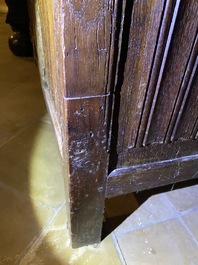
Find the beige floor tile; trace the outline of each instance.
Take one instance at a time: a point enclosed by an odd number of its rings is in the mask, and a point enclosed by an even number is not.
[[[90,246],[77,249],[72,249],[70,246],[70,242],[68,232],[66,227],[65,206],[63,209],[49,228],[45,235],[43,239],[38,242],[34,247],[26,256],[21,263],[21,265],[25,265],[29,264],[34,265],[44,264],[51,265],[66,265],[70,264],[81,265],[119,265],[121,264],[111,238],[109,235],[101,244],[100,247],[96,248]]]
[[[1,95],[1,91],[5,93],[2,88],[0,92],[1,97],[0,98],[0,146],[8,141],[8,140],[13,138],[16,134],[29,125],[37,120],[40,120],[46,112],[45,104],[44,103],[40,86],[38,82],[33,82],[17,85],[9,89],[9,93],[4,96]]]
[[[189,235],[180,223],[176,220],[172,219],[149,227],[121,235],[117,237],[120,247],[126,261],[127,265],[171,265],[175,264],[184,265],[198,265],[198,248],[196,244],[191,239]]]
[[[46,110],[42,94],[39,77],[38,69],[35,64],[33,58],[23,58],[14,56],[10,51],[8,47],[8,38],[12,32],[10,26],[5,24],[5,14],[0,14],[0,44],[1,42],[0,56],[1,60],[0,61],[0,146],[1,146],[10,140],[29,124],[30,124],[36,120],[39,120],[46,112]]]
[[[189,213],[182,217],[184,221],[192,233],[193,235],[196,239],[198,242],[198,208],[197,211]]]
[[[39,234],[42,228],[46,225],[49,220],[54,214],[51,210],[41,205],[30,200],[22,195],[18,192],[4,186],[0,185],[0,210],[1,214],[0,223],[0,265],[13,265],[19,257],[25,250],[33,239]],[[43,223],[40,225],[37,218]]]
[[[33,58],[17,57],[11,54],[11,50],[10,52],[7,46],[7,57],[5,57],[5,59],[0,61],[0,67],[1,71],[0,76],[1,81],[7,83],[9,82],[10,84],[15,83],[23,83],[27,82],[30,83],[36,79],[37,77],[37,80],[39,75],[38,73],[38,69],[36,66]],[[7,38],[6,36],[6,44],[8,47],[7,40],[8,36],[9,38],[9,33]]]
[[[32,198],[50,206],[56,207],[61,205],[65,199],[64,190],[62,170],[61,161],[58,148],[53,129],[51,125],[43,122],[39,122],[31,126],[8,143],[0,148],[0,181],[26,194],[29,194]]]
[[[190,187],[172,191],[167,193],[167,195],[171,202],[172,202],[179,212],[180,212],[196,207],[198,207],[198,185]]]
[[[161,195],[156,195],[151,197],[142,205],[131,215],[115,230],[116,235],[117,234],[124,233],[128,231],[144,227],[146,225],[155,223],[161,221],[159,220],[169,219],[174,216],[175,216],[175,212],[176,212],[174,208],[164,195],[165,194],[159,194]]]

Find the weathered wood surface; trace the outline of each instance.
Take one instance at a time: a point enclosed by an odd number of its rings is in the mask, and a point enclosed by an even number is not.
[[[130,21],[130,30],[128,34],[128,45],[126,47],[125,41],[127,30],[123,28],[120,37],[127,50],[126,62],[123,62],[122,53],[118,57],[117,83],[114,85],[118,92],[117,106],[120,111],[115,111],[113,129],[112,143],[111,150],[112,150],[111,159],[117,160],[112,163],[114,168],[133,164],[134,160],[141,162],[142,155],[146,160],[146,152],[148,155],[148,161],[152,158],[157,160],[162,159],[174,158],[175,150],[171,154],[168,144],[175,141],[180,141],[177,145],[173,144],[173,149],[178,145],[180,155],[190,155],[189,148],[185,149],[186,144],[181,143],[184,141],[195,140],[197,133],[198,102],[197,60],[198,46],[197,38],[198,22],[198,3],[196,0],[188,1],[175,0],[163,1],[159,0],[153,1],[145,0],[141,0],[133,2]],[[129,20],[126,10],[123,16],[127,16],[126,20]],[[196,151],[192,142],[192,152]],[[114,135],[117,139],[117,142],[113,139]]]
[[[72,99],[65,101],[65,109],[67,112],[68,136],[68,145],[69,173],[69,177],[67,181],[69,189],[70,224],[72,243],[73,247],[77,247],[89,244],[99,243],[101,239],[101,233],[103,218],[104,204],[107,170],[107,159],[108,155],[106,147],[107,138],[105,116],[106,105],[108,102],[108,97],[104,96],[100,97],[92,97],[76,99]]]
[[[65,68],[66,82],[65,97],[80,97],[89,96],[104,95],[108,93],[108,70],[110,51],[111,31],[112,8],[113,1],[105,0],[101,0],[97,1],[64,1],[64,12],[65,16],[64,25]]]
[[[156,144],[138,148],[138,147],[131,149],[130,152],[126,153],[126,156],[123,156],[123,167],[138,165],[143,163],[152,162],[156,162],[162,160],[162,161],[186,156],[195,155],[198,153],[198,142],[197,140],[193,140],[189,139],[191,140],[181,141],[177,141],[165,144],[159,144],[161,145]],[[119,166],[118,166],[117,168],[123,168]]]
[[[182,100],[182,96],[187,87],[187,83],[190,77],[190,73],[193,71],[193,67],[196,60],[197,54],[197,38],[196,38],[198,27],[198,4],[197,0],[193,0],[191,1],[181,1],[175,24],[175,25],[163,74],[158,95],[156,101],[151,123],[150,123],[147,136],[147,139],[145,139],[145,143],[148,144],[155,142],[163,143],[170,140],[168,139],[166,140],[167,131],[172,124],[172,118],[177,115],[181,108],[177,108],[178,112],[175,114],[173,113],[177,103],[181,106]],[[191,52],[194,56],[193,61],[190,66],[188,65]],[[189,119],[189,123],[194,122],[194,121]],[[193,45],[195,49],[195,53],[193,50]],[[185,73],[187,69],[188,73]],[[193,89],[191,86],[189,89]],[[189,136],[186,138],[189,139]]]
[[[114,43],[110,43],[115,31],[111,27],[116,16],[114,2],[106,0],[94,1],[46,1],[37,0],[32,2],[36,15],[37,48],[42,85],[49,110],[53,119],[54,125],[61,136],[63,164],[65,171],[65,179],[69,225],[73,248],[100,242],[104,207],[105,186],[108,164],[108,154],[107,150],[108,132],[107,124],[109,106],[111,81],[109,73],[113,65]]]
[[[77,247],[100,242],[103,218],[105,191],[105,187],[108,165],[108,154],[107,150],[108,132],[108,117],[111,81],[110,74],[113,57],[113,44],[111,41],[114,35],[114,30],[110,27],[115,23],[113,17],[115,13],[114,1],[102,0],[97,1],[64,1],[63,10],[65,16],[64,21],[64,48],[65,56],[64,60],[65,68],[64,108],[67,119],[65,123],[65,131],[66,147],[65,157],[68,157],[69,165],[69,175],[67,179],[67,186],[69,189],[70,228],[73,247]]]
[[[65,0],[50,1],[30,0],[32,17],[35,22],[35,30],[37,37],[36,45],[42,85],[49,111],[51,115],[61,148],[65,173],[65,178],[68,215],[73,248],[100,242],[105,194],[110,197],[129,192],[158,186],[197,176],[198,130],[198,109],[197,52],[198,2],[194,0],[189,1],[183,0],[139,0],[135,1],[125,0],[99,0],[95,1]],[[109,163],[109,177],[107,172]],[[110,159],[108,152],[110,146]]]
[[[126,61],[124,69],[120,69],[120,71],[124,71],[124,76],[123,83],[121,87],[121,96],[119,124],[119,133],[117,150],[119,154],[123,149],[135,147],[136,136],[138,129],[145,97],[147,86],[149,79],[150,70],[155,49],[163,8],[163,1],[159,0],[154,2],[147,0],[143,1],[135,1],[133,5],[131,17],[131,23],[127,55]]]
[[[61,155],[63,151],[64,119],[65,121],[63,107],[64,101],[65,71],[64,59],[63,40],[63,29],[64,25],[63,20],[63,16],[62,12],[60,12],[62,5],[61,1],[54,1],[56,2],[49,1],[45,2],[40,0],[31,0],[28,2],[30,13],[32,38],[35,49],[35,54],[39,68],[41,79],[41,83],[46,102],[47,107],[53,122],[54,127],[58,141],[59,146]]]
[[[125,194],[131,192],[135,192],[144,190],[165,185],[177,183],[177,182],[196,178],[198,177],[198,155],[193,156],[187,156],[174,159],[170,160],[161,161],[152,163],[149,163],[116,169],[110,173],[107,179],[106,197],[108,198],[116,196]]]

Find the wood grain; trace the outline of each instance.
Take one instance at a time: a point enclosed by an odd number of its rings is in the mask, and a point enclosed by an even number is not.
[[[92,97],[77,99],[69,99],[65,100],[65,108],[67,112],[67,120],[66,127],[68,131],[67,135],[68,139],[67,145],[66,145],[69,163],[69,175],[65,176],[69,194],[70,224],[70,228],[73,248],[96,243],[99,243],[101,239],[101,231],[103,219],[105,188],[108,162],[107,162],[108,154],[106,148],[107,135],[106,130],[105,111],[108,100],[105,95],[100,97]]]
[[[185,72],[188,65],[188,61],[193,47],[195,38],[197,33],[198,25],[198,2],[195,0],[190,1],[181,1],[181,2],[176,22],[174,29],[174,33],[172,37],[168,55],[166,62],[160,87],[155,108],[152,119],[145,142],[147,144],[158,143],[162,143],[165,141],[166,135],[171,119],[182,82],[185,76]]]
[[[87,1],[52,1],[44,2],[40,0],[31,0],[32,18],[35,12],[34,28],[37,36],[36,43],[41,80],[46,102],[61,146],[67,202],[68,216],[70,223],[71,238],[73,248],[100,242],[104,206],[105,178],[107,174],[108,162],[107,144],[108,140],[108,133],[107,124],[109,105],[111,81],[110,74],[114,60],[114,32],[116,27],[111,28],[116,21],[117,4],[112,1],[103,0],[91,2]]]
[[[108,176],[106,190],[106,197],[108,198],[129,193],[134,191],[134,192],[161,186],[171,184],[189,179],[198,178],[198,155],[193,156],[188,156],[177,158],[176,159],[143,164],[124,168],[116,169]]]
[[[69,225],[73,248],[100,242],[105,196],[110,197],[130,192],[172,183],[186,179],[197,177],[198,166],[198,109],[197,50],[198,4],[197,0],[151,0],[99,0],[95,1],[65,0],[50,1],[30,0],[31,16],[35,24],[33,31],[37,36],[35,45],[38,55],[38,60],[43,90],[45,97],[61,147],[63,163]]]
[[[188,119],[188,126],[190,127],[194,126],[194,119],[196,119],[196,114],[197,112],[196,107],[194,102],[193,106],[195,106],[195,110],[191,108],[191,102],[189,105],[189,97],[191,98],[193,97],[189,95],[194,94],[195,99],[192,99],[192,103],[197,100],[196,99],[196,87],[198,86],[197,81],[193,79],[196,78],[197,63],[198,59],[197,60],[198,48],[198,34],[195,39],[194,43],[189,60],[188,64],[186,68],[185,72],[179,92],[177,97],[172,115],[168,128],[166,135],[165,143],[166,142],[168,142],[173,141],[178,139],[178,137],[174,137],[178,126],[180,126],[179,124],[182,119],[183,113],[184,112],[188,111],[189,115],[192,109],[193,112],[189,121]],[[189,139],[191,136],[192,131],[181,138],[185,139]]]
[[[179,139],[185,141],[196,138],[197,130],[197,99],[196,62],[197,53],[198,5],[198,1],[183,1],[179,0],[175,1],[171,1],[150,2],[135,1],[132,10],[129,40],[126,61],[123,67],[120,71],[123,71],[123,82],[120,88],[120,102],[116,103],[119,108],[119,117],[117,121],[118,129],[117,143],[114,143],[116,162],[113,167],[128,165],[132,162],[136,153],[133,149],[150,146],[151,150],[157,150],[157,143],[160,149],[167,149],[160,146]],[[178,127],[178,131],[181,125],[180,136],[175,134]],[[167,156],[174,157],[174,153],[167,152]],[[179,151],[185,155],[185,150],[181,151],[182,146]],[[152,157],[157,155],[151,152]],[[141,31],[139,31],[139,25],[141,25]],[[151,145],[156,145],[153,149]],[[119,70],[117,74],[119,76]]]
[[[198,141],[190,139],[188,140],[179,139],[181,140],[165,144],[155,144],[143,147],[137,147],[129,150],[129,149],[125,152],[122,153],[122,158],[123,160],[121,164],[117,163],[117,168],[141,164],[142,163],[153,162],[163,160],[173,159],[186,156],[195,155],[198,153]]]
[[[198,91],[197,93],[198,87],[198,57],[195,62],[194,66],[186,91],[182,104],[180,111],[180,115],[178,115],[178,119],[176,125],[175,123],[175,128],[174,132],[172,136],[172,140],[185,139],[189,138],[193,138],[193,132],[196,125],[197,120],[198,116]]]
[[[132,148],[135,146],[136,138],[138,130],[145,96],[151,68],[154,53],[162,14],[164,5],[164,1],[135,1],[133,7],[131,17],[131,22],[127,56],[124,71],[124,78],[121,90],[121,96],[119,120],[119,133],[117,149],[118,153],[123,149],[128,148]]]
[[[110,47],[111,33],[112,5],[114,1],[103,0],[95,1],[76,1],[73,0],[64,2],[64,15],[65,13],[64,30],[65,68],[66,87],[65,88],[65,97],[77,97],[101,95],[108,93],[108,67],[110,60]]]
[[[166,1],[163,13],[163,16],[160,27],[159,34],[156,46],[155,55],[154,53],[153,63],[151,67],[150,77],[147,91],[142,111],[142,115],[138,133],[137,138],[136,146],[138,147],[145,146],[145,141],[152,118],[153,113],[155,108],[156,101],[160,88],[161,81],[163,74],[164,69],[173,32],[173,30],[179,7],[179,0],[177,5],[175,5],[175,1],[171,0],[170,1]]]

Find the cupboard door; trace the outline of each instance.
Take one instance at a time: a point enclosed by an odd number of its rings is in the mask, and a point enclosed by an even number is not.
[[[198,47],[198,4],[196,0],[189,1],[181,0],[176,1],[172,0],[165,1],[157,0],[153,1],[145,0],[132,2],[130,14],[126,3],[126,7],[123,11],[126,21],[120,35],[122,42],[118,59],[117,81],[115,85],[115,93],[117,98],[114,109],[119,108],[119,112],[114,110],[110,164],[110,174],[107,182],[109,186],[113,185],[114,178],[117,186],[120,182],[120,194],[134,190],[138,190],[171,183],[197,176],[198,164],[197,156],[198,152],[198,61],[197,57]],[[122,190],[126,177],[128,189]],[[147,176],[146,169],[152,169],[150,176]],[[135,177],[140,185],[134,185]],[[111,192],[109,188],[106,195],[110,196]],[[135,173],[135,167],[139,173]]]

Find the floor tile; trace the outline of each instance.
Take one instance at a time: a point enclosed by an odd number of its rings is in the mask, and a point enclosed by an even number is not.
[[[67,221],[65,215],[66,215],[64,207],[63,209],[57,217],[49,228],[44,237],[44,238],[37,242],[33,249],[28,253],[21,263],[21,265],[25,265],[29,264],[34,265],[44,264],[51,265],[63,265],[67,264],[84,265],[84,264],[89,265],[97,264],[98,265],[119,265],[121,264],[117,255],[117,253],[113,244],[111,236],[107,237],[101,244],[100,247],[96,248],[92,247],[93,246],[78,248],[80,249],[72,249],[70,246],[69,235],[66,226]]]
[[[11,265],[15,264],[15,262],[32,241],[40,232],[54,214],[51,210],[41,205],[30,200],[22,195],[18,192],[4,186],[0,185],[0,210],[1,214],[0,229],[0,265]],[[38,217],[42,223],[41,227],[38,221]]]
[[[9,93],[4,96],[0,97],[0,109],[1,113],[0,126],[0,146],[5,143],[28,125],[29,125],[37,120],[41,119],[46,112],[45,105],[42,96],[42,92],[40,86],[38,82],[30,82],[32,83],[16,85],[9,89]],[[1,90],[0,94],[1,95]]]
[[[190,230],[193,235],[196,239],[198,243],[198,209],[197,211],[189,213],[183,216],[182,218]]]
[[[12,32],[10,26],[5,23],[5,14],[0,13],[0,41],[1,45],[0,54],[0,111],[0,146],[6,143],[28,125],[35,121],[40,119],[46,112],[46,109],[42,94],[38,69],[35,64],[33,58],[23,58],[14,56],[9,49],[8,44],[8,38]]]
[[[142,205],[131,215],[115,230],[116,235],[117,234],[124,233],[128,231],[136,229],[141,228],[144,226],[158,222],[165,219],[169,219],[175,216],[176,211],[175,210],[175,209],[162,193],[161,195],[156,195],[151,197]]]
[[[8,143],[0,148],[0,181],[26,194],[29,194],[32,198],[41,202],[49,206],[56,207],[62,204],[65,199],[62,169],[60,156],[52,125],[43,122],[39,122],[31,126]]]
[[[180,212],[196,207],[198,207],[198,185],[196,185],[194,186],[185,188],[177,190],[172,191],[167,193],[167,195],[171,202],[172,202],[179,212]]]
[[[7,52],[8,56],[3,60],[0,61],[1,74],[0,72],[1,81],[6,82],[13,83],[26,82],[30,82],[34,80],[35,80],[35,72],[38,76],[38,69],[35,64],[33,59],[31,58],[20,57],[16,57],[10,53],[7,42],[9,35],[6,39]]]
[[[175,264],[184,265],[198,265],[198,250],[197,246],[183,227],[177,220],[172,219],[165,222],[163,222],[141,229],[124,234],[117,237],[118,243],[120,247],[124,257],[127,265],[171,265]]]

